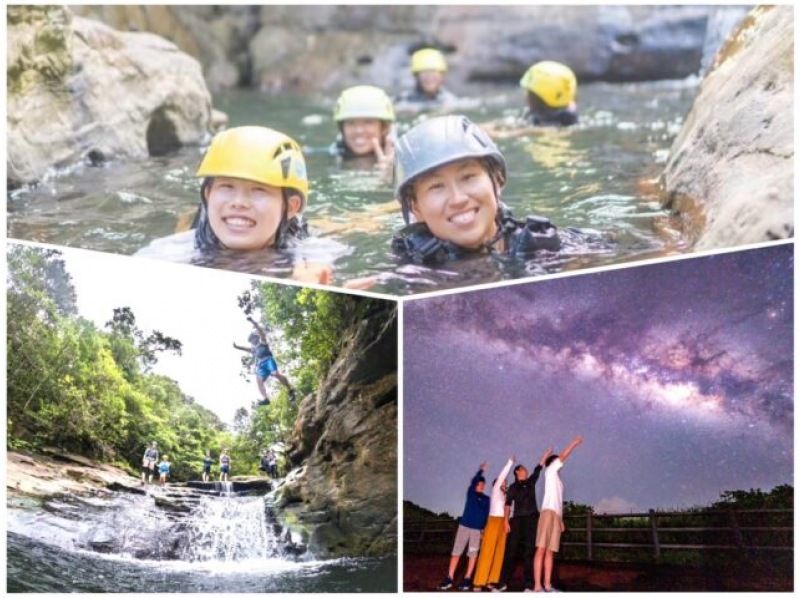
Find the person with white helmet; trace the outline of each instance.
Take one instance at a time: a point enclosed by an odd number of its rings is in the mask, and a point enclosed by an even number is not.
[[[432,109],[439,108],[456,100],[456,96],[444,87],[444,83],[448,65],[442,52],[437,49],[429,47],[425,47],[415,51],[411,57],[410,69],[415,81],[415,87],[404,91],[395,99],[399,109]]]
[[[257,385],[262,398],[258,403],[259,407],[269,405],[270,401],[266,391],[265,382],[271,376],[277,378],[287,389],[291,399],[295,400],[295,391],[286,376],[279,371],[278,366],[267,340],[265,328],[259,325],[252,316],[247,316],[248,321],[256,328],[248,337],[249,347],[233,344],[234,348],[251,354],[255,368]]]
[[[336,103],[333,116],[339,130],[338,136],[331,148],[331,153],[346,160],[356,158],[368,159],[379,168],[386,169],[390,168],[394,155],[394,147],[392,130],[395,119],[394,107],[390,98],[381,88],[367,85],[360,85],[345,89],[340,95]]]
[[[281,132],[263,126],[240,126],[223,131],[214,136],[195,174],[202,179],[199,204],[191,226],[194,253],[225,252],[256,252],[268,249],[286,250],[292,248],[309,235],[302,214],[308,202],[309,184],[304,156],[297,142]],[[146,247],[138,251],[136,255],[159,258],[175,254],[182,261],[193,256],[184,257],[189,249],[188,231],[153,241]],[[307,282],[329,284],[333,275],[331,266],[305,262],[294,266],[293,278]]]
[[[560,247],[560,240],[555,227],[545,218],[532,216],[523,221],[515,220],[500,198],[507,176],[506,160],[489,136],[465,116],[452,115],[430,118],[415,126],[397,141],[394,175],[395,197],[400,203],[406,226],[392,240],[393,250],[406,259],[418,263],[434,264],[479,252],[495,252],[513,256],[530,256],[539,251],[557,251]]]

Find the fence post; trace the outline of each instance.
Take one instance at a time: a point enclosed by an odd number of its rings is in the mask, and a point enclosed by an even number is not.
[[[728,513],[731,527],[735,543],[736,543],[737,547],[742,548],[744,547],[744,540],[743,535],[737,521],[735,510],[731,509]]]
[[[659,562],[660,558],[660,545],[658,535],[656,516],[655,510],[651,509],[649,511],[649,516],[651,529],[652,539],[654,554],[654,559]]]
[[[586,533],[587,555],[587,559],[592,562],[593,559],[592,536],[592,528],[593,508],[590,507],[586,514]]]

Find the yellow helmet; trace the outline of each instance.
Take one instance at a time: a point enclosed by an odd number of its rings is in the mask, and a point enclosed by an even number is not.
[[[412,74],[416,74],[422,71],[430,70],[442,72],[447,72],[447,64],[443,54],[438,50],[431,48],[423,48],[413,53],[411,59],[411,70]]]
[[[309,188],[305,160],[298,144],[288,136],[272,129],[258,126],[243,126],[225,130],[214,137],[196,173],[197,177],[209,177],[220,176],[244,179],[280,188],[290,187],[298,190],[302,193],[304,206]]]
[[[338,98],[334,111],[334,120],[338,123],[346,120],[358,118],[375,119],[392,122],[396,119],[391,99],[383,90],[377,87],[366,85],[361,85],[345,89]]]
[[[575,75],[571,69],[565,65],[554,61],[541,61],[530,67],[520,81],[520,86],[535,94],[548,106],[555,108],[562,108],[568,106],[575,98],[577,87],[577,81]]]

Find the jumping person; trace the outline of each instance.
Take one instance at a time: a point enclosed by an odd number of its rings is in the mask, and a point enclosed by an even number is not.
[[[159,453],[157,447],[157,442],[152,441],[145,451],[143,456],[142,465],[142,483],[152,483],[156,468],[156,464],[159,457]]]
[[[159,475],[159,482],[162,487],[166,485],[167,481],[170,471],[170,465],[167,455],[163,455],[162,460],[158,465]]]
[[[265,382],[273,374],[287,389],[292,400],[296,397],[295,391],[287,378],[280,371],[267,341],[266,330],[255,321],[251,316],[246,317],[256,329],[247,337],[251,347],[240,346],[233,342],[234,348],[251,353],[255,366],[257,385],[262,398],[258,403],[259,407],[269,405],[270,401],[266,391]]]
[[[583,442],[583,437],[578,434],[560,454],[548,456],[545,462],[545,488],[541,512],[536,533],[536,551],[534,561],[535,582],[534,591],[554,591],[552,584],[552,576],[554,553],[559,551],[561,535],[564,531],[563,516],[563,483],[560,478],[559,472],[564,463],[576,447]],[[544,577],[542,574],[544,568]]]
[[[541,250],[556,251],[560,248],[560,240],[555,228],[547,218],[530,216],[524,221],[516,220],[500,199],[507,178],[506,159],[489,136],[465,116],[452,115],[430,118],[412,128],[398,140],[395,161],[395,198],[400,202],[406,227],[395,235],[392,241],[393,250],[404,259],[415,263],[436,264],[482,252],[528,257]],[[412,214],[416,222],[411,223]]]
[[[480,545],[482,531],[485,526],[489,511],[490,499],[483,493],[485,486],[485,479],[483,475],[487,465],[484,461],[470,483],[467,493],[464,510],[460,519],[453,547],[447,576],[439,586],[440,590],[446,590],[452,587],[455,571],[462,554],[467,549],[468,564],[465,577],[459,586],[459,590],[469,590],[471,586],[471,579]]]
[[[532,474],[528,477],[528,470],[520,463],[514,469],[515,480],[506,493],[504,513],[504,525],[507,535],[503,565],[498,586],[493,590],[498,591],[506,591],[511,580],[519,553],[522,548],[524,587],[527,591],[533,587],[532,559],[535,547],[535,537],[538,512],[536,500],[535,485],[546,459],[552,453],[550,448],[542,456]],[[513,507],[513,516],[510,515]]]
[[[230,471],[231,465],[231,457],[227,453],[227,449],[223,449],[220,455],[219,461],[220,467],[220,482],[227,482],[229,478]]]
[[[485,586],[491,589],[499,582],[505,551],[506,536],[504,511],[507,486],[506,480],[515,459],[511,456],[492,485],[489,516],[484,530],[473,585],[475,591],[481,591]]]
[[[205,456],[203,460],[203,467],[202,478],[203,482],[208,482],[210,479],[213,460],[211,456],[211,451],[207,449]]]

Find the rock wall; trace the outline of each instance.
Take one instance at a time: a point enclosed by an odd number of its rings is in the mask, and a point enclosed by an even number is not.
[[[674,143],[661,181],[663,188],[663,203],[683,216],[686,230],[698,249],[723,247],[791,237],[793,233],[793,84],[794,62],[792,5],[754,8],[722,46]]]
[[[150,33],[120,33],[97,21],[75,16],[63,7],[37,6],[11,6],[7,10],[8,31],[7,162],[9,187],[40,180],[50,167],[62,167],[84,159],[97,163],[113,157],[141,157],[164,154],[181,145],[199,143],[208,133],[211,115],[211,97],[203,79],[201,65],[168,41]]]
[[[544,59],[561,60],[571,65],[580,80],[630,81],[685,77],[698,72],[707,40],[708,21],[727,7],[689,6],[433,6],[429,5],[377,6],[358,5],[272,6],[90,6],[74,8],[82,14],[99,18],[117,28],[152,31],[162,35],[202,62],[207,81],[213,90],[248,83],[272,91],[337,91],[347,85],[368,82],[395,90],[410,84],[409,51],[415,44],[434,42],[447,49],[450,65],[449,86],[457,90],[474,81],[516,81],[531,63]],[[717,35],[721,23],[733,27],[733,22],[717,19],[713,35]]]
[[[291,445],[292,461],[302,466],[290,472],[284,485],[276,492],[274,505],[280,519],[295,531],[300,531],[314,554],[328,556],[380,555],[394,553],[397,549],[397,334],[396,306],[387,303],[365,319],[351,326],[345,334],[343,348],[317,393],[302,401]]]

